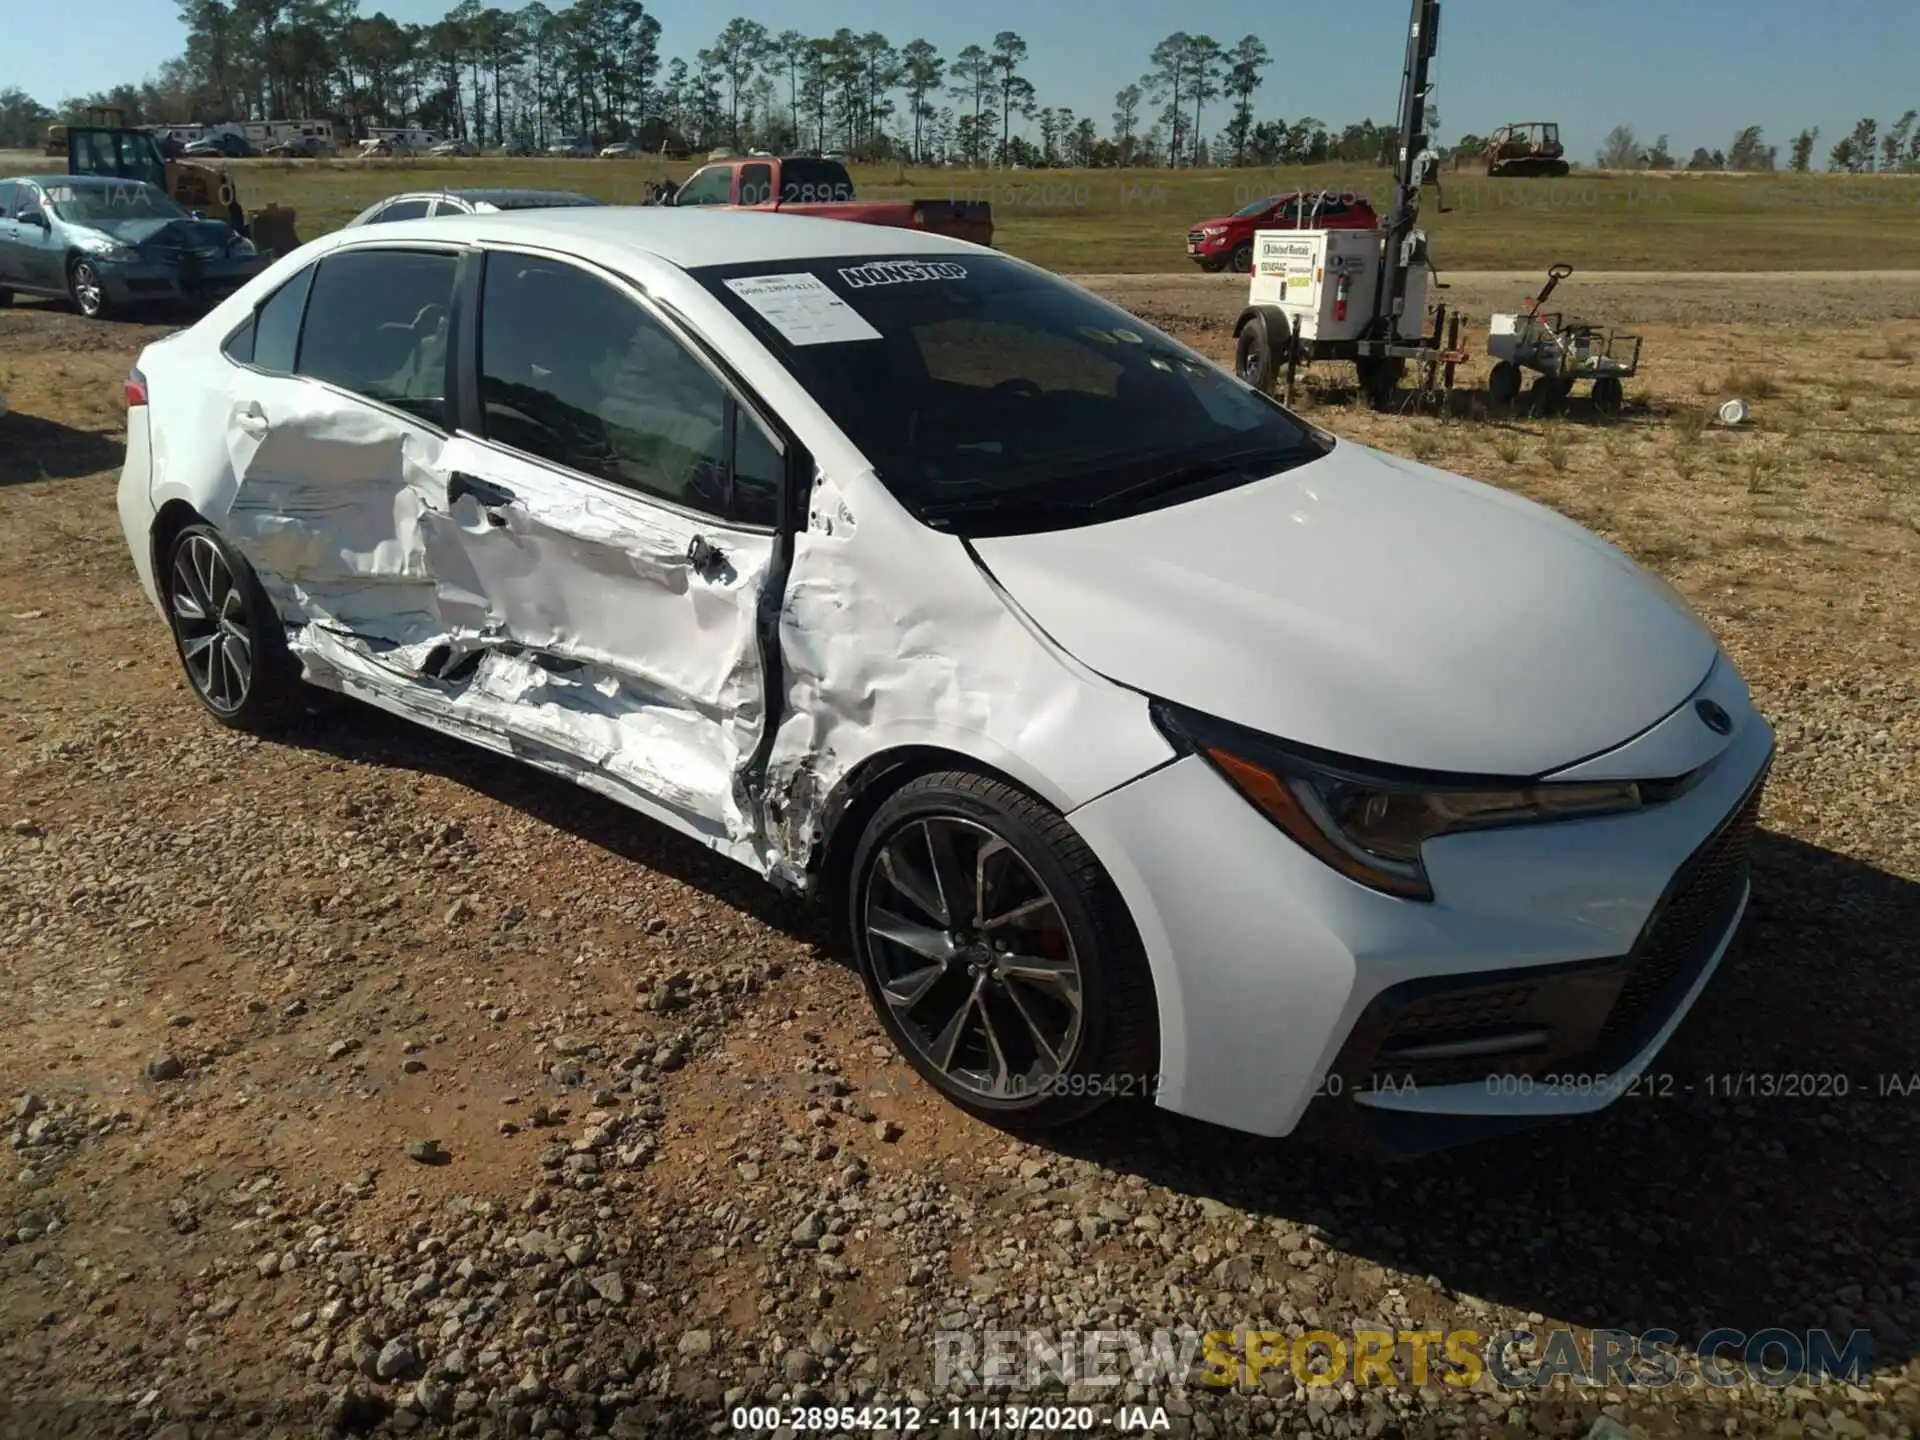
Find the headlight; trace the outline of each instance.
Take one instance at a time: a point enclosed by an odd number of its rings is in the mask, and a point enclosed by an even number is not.
[[[1157,725],[1181,748],[1197,752],[1290,838],[1346,877],[1385,893],[1419,901],[1434,898],[1420,856],[1424,842],[1446,833],[1622,812],[1648,803],[1638,782],[1565,783],[1461,779],[1374,768],[1285,746],[1157,701],[1152,709]]]
[[[236,235],[231,241],[228,247],[228,254],[233,257],[244,257],[256,254],[256,248],[247,237]]]
[[[78,242],[79,247],[96,258],[119,262],[130,262],[140,259],[138,250],[102,234],[81,237]]]
[[[1208,238],[1217,238],[1225,233],[1225,228],[1217,226],[1202,227],[1202,235]]]

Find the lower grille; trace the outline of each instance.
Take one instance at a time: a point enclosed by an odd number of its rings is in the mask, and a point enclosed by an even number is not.
[[[1687,863],[1648,922],[1632,953],[1632,964],[1599,1036],[1598,1059],[1622,1065],[1650,1040],[1686,988],[1690,987],[1728,925],[1750,874],[1751,851],[1766,777],[1764,773],[1742,805],[1714,837]]]

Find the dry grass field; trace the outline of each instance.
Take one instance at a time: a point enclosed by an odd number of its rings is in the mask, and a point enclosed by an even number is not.
[[[1748,271],[1920,268],[1920,176],[1742,176],[1579,172],[1559,180],[1500,180],[1464,172],[1444,175],[1441,194],[1428,193],[1423,216],[1443,270],[1509,270],[1565,260],[1584,269]],[[919,196],[990,201],[995,209],[998,246],[1056,270],[1140,273],[1190,271],[1183,240],[1192,222],[1229,213],[1264,195],[1300,189],[1329,189],[1367,196],[1383,213],[1392,201],[1392,179],[1386,171],[1339,166],[1260,170],[1049,170],[1018,172],[864,166],[853,169],[859,193],[875,198]],[[249,208],[272,202],[296,209],[302,239],[335,228],[379,198],[403,190],[464,185],[510,185],[576,190],[616,203],[639,203],[648,180],[683,179],[697,167],[689,162],[480,157],[468,160],[231,161],[242,200]],[[0,175],[64,166],[42,156],[0,152]]]
[[[1328,429],[1529,495],[1596,529],[1678,584],[1733,652],[1780,736],[1744,939],[1660,1060],[1671,1087],[1588,1121],[1395,1168],[1124,1110],[1059,1146],[1016,1141],[936,1102],[880,1044],[856,979],[820,946],[815,924],[701,852],[563,785],[352,707],[267,743],[219,732],[185,695],[163,626],[135,589],[112,503],[125,423],[118,381],[160,324],[88,324],[50,304],[0,310],[0,655],[0,1088],[14,1115],[0,1218],[0,1434],[165,1438],[342,1432],[624,1436],[734,1433],[727,1408],[741,1402],[947,1406],[931,1385],[934,1332],[994,1325],[1214,1325],[1672,1329],[1686,1346],[1712,1328],[1873,1331],[1877,1366],[1868,1385],[1516,1392],[1431,1386],[1305,1391],[1281,1370],[1250,1392],[1165,1394],[1180,1434],[1906,1437],[1920,1418],[1920,990],[1920,277],[1580,277],[1579,308],[1641,328],[1647,364],[1619,418],[1489,414],[1476,364],[1451,415],[1370,413],[1339,368],[1311,377],[1301,408]],[[1240,288],[1211,278],[1102,276],[1095,287],[1224,362]],[[263,175],[316,216],[358,204],[358,175]],[[1526,274],[1459,278],[1450,298],[1474,316],[1530,293]],[[1838,268],[1805,243],[1768,264]],[[1753,407],[1738,430],[1710,417],[1733,394]],[[448,1163],[414,1164],[403,1146],[436,1138]]]

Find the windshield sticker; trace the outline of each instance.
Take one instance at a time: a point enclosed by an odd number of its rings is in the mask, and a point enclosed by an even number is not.
[[[815,275],[806,272],[728,279],[723,283],[762,316],[790,343],[797,346],[880,339],[880,333]]]
[[[968,272],[963,265],[952,262],[906,261],[882,261],[855,267],[839,269],[838,274],[849,287],[855,289],[897,284],[944,280],[965,280]]]

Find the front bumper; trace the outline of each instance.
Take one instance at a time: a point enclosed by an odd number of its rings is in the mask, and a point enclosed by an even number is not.
[[[1160,1017],[1159,1103],[1181,1113],[1264,1136],[1289,1134],[1313,1105],[1349,1107],[1395,1149],[1599,1110],[1633,1085],[1713,975],[1747,900],[1745,850],[1774,740],[1730,664],[1718,664],[1700,691],[1734,716],[1735,730],[1690,791],[1640,813],[1446,836],[1425,848],[1434,902],[1401,901],[1347,881],[1290,841],[1199,757],[1188,756],[1074,811],[1070,818],[1109,871],[1133,915],[1152,964]]]
[[[226,297],[271,264],[267,257],[255,255],[234,258],[220,257],[173,263],[143,259],[135,261],[99,261],[97,267],[106,296],[113,303],[121,305],[178,303],[211,304]]]

